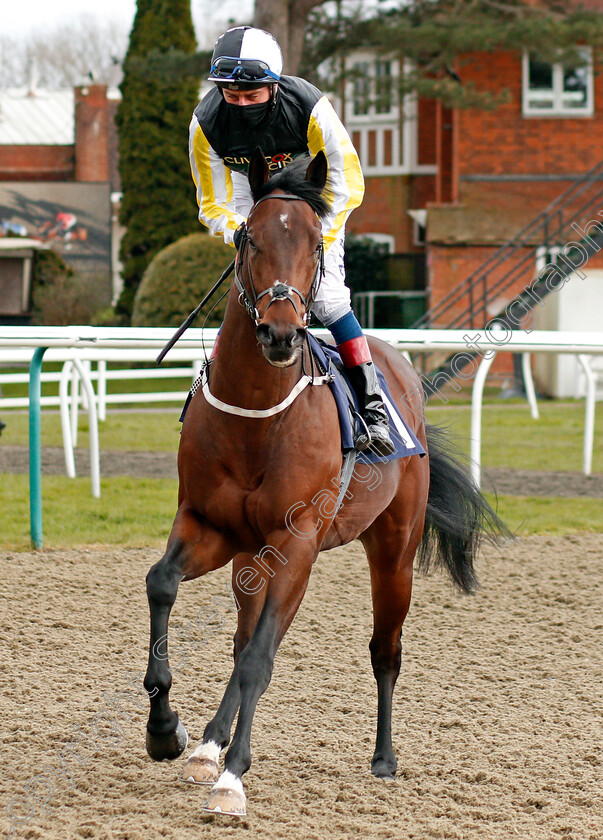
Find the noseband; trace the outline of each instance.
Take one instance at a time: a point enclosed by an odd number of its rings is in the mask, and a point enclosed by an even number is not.
[[[266,311],[276,301],[288,300],[294,307],[295,312],[299,315],[298,307],[294,294],[298,296],[305,309],[304,318],[304,327],[309,323],[311,307],[325,272],[324,261],[324,246],[322,238],[317,249],[318,259],[316,270],[309,293],[305,296],[295,287],[286,283],[277,282],[271,287],[257,294],[253,281],[249,255],[249,237],[245,226],[242,241],[239,248],[240,259],[235,267],[234,282],[239,292],[239,299],[256,325],[259,324],[260,317],[257,307],[257,302],[266,296],[270,296]],[[302,197],[291,194],[270,194],[258,200],[251,211],[261,203],[270,199],[306,201]],[[250,287],[250,291],[246,288],[239,275],[238,267],[245,259]]]

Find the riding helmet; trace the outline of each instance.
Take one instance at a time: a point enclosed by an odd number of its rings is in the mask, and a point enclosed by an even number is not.
[[[280,46],[273,36],[263,30],[248,26],[238,26],[230,29],[221,36],[216,43],[212,57],[209,81],[216,82],[219,86],[234,90],[248,89],[278,83],[282,72],[283,60]]]

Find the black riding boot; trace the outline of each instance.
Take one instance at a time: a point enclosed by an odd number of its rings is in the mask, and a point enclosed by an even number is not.
[[[347,370],[360,404],[360,413],[368,429],[369,437],[364,429],[355,437],[354,444],[359,451],[369,448],[376,454],[384,456],[391,454],[395,451],[395,446],[391,439],[389,428],[389,419],[383,401],[376,371],[373,362],[365,362]]]

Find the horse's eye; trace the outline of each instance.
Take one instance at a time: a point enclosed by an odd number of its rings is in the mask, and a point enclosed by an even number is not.
[[[252,239],[248,235],[248,243],[251,249],[255,251],[257,251],[257,247]]]

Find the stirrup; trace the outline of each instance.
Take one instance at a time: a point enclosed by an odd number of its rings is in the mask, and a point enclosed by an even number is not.
[[[396,448],[391,438],[389,431],[389,425],[376,422],[369,426],[366,421],[360,414],[356,414],[356,418],[361,422],[363,429],[354,436],[354,446],[357,451],[361,452],[369,449],[375,454],[381,456],[387,456],[393,454]]]
[[[391,438],[388,426],[377,423],[369,426],[370,438],[371,438],[369,446],[372,452],[380,456],[388,456],[394,453],[396,448]]]
[[[372,439],[372,436],[369,428],[364,418],[358,412],[354,412],[355,419],[361,423],[362,428],[359,432],[355,433],[353,441],[355,449],[360,452],[364,451],[370,447]]]

